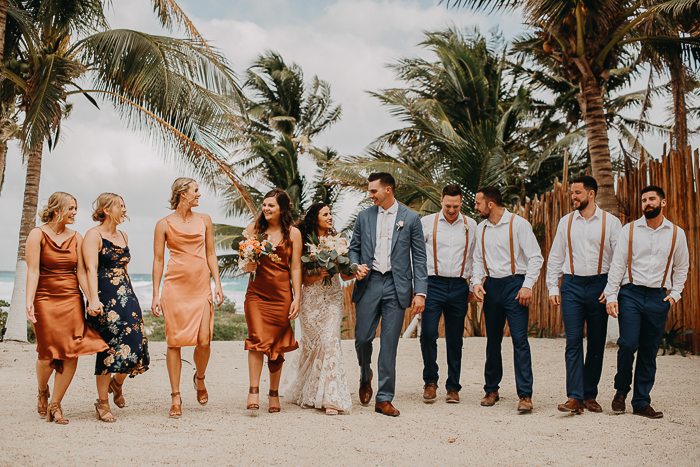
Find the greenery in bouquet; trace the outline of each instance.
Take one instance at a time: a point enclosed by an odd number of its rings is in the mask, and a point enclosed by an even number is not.
[[[249,235],[244,231],[243,235],[232,244],[233,248],[238,250],[238,266],[242,269],[251,263],[260,264],[260,261],[263,256],[268,256],[273,263],[278,263],[282,260],[275,254],[276,248],[274,244],[268,240],[268,233],[262,234]],[[251,271],[251,280],[254,281],[256,276],[256,271]]]
[[[309,274],[321,268],[325,268],[330,276],[323,278],[324,285],[330,285],[333,277],[336,273],[341,273],[345,275],[350,275],[357,271],[357,264],[351,263],[348,255],[349,249],[346,241],[340,234],[323,236],[319,237],[314,233],[309,236],[310,243],[305,244],[308,248],[308,253],[302,256],[301,261]]]

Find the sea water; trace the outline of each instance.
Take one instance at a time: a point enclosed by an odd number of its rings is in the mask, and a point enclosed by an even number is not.
[[[243,313],[243,304],[248,282],[248,275],[243,277],[233,278],[222,278],[222,289],[225,296],[231,301],[235,303],[237,313]],[[151,274],[130,274],[133,288],[136,295],[143,310],[150,310],[153,290]],[[0,299],[10,303],[14,284],[14,271],[0,271]],[[212,282],[212,294],[213,292],[213,280]]]

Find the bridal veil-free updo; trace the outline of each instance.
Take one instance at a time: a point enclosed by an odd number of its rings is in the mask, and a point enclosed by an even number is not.
[[[47,223],[51,221],[56,214],[56,221],[61,221],[64,215],[68,212],[70,203],[73,200],[77,201],[75,197],[67,193],[58,191],[52,194],[49,198],[46,205],[44,205],[40,216],[42,222]]]
[[[172,185],[171,188],[170,209],[175,210],[180,202],[182,194],[188,191],[190,183],[196,182],[194,179],[186,177],[180,177],[175,180]]]
[[[106,211],[112,208],[114,204],[119,198],[123,203],[123,199],[120,195],[113,193],[101,193],[98,197],[92,204],[93,211],[92,216],[93,221],[102,223],[107,217]],[[125,216],[126,219],[129,219],[128,216]]]

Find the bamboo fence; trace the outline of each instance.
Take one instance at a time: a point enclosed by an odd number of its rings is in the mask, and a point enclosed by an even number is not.
[[[668,202],[665,212],[666,217],[685,231],[690,252],[690,270],[681,301],[670,311],[666,329],[677,323],[686,329],[696,331],[686,337],[696,352],[700,349],[700,221],[697,216],[700,209],[700,168],[698,150],[693,153],[689,147],[684,153],[673,151],[667,152],[665,146],[660,160],[643,161],[635,165],[627,160],[624,170],[617,178],[617,195],[620,206],[620,219],[623,225],[642,216],[640,196],[641,189],[649,184],[660,186],[665,190]],[[550,307],[546,282],[546,264],[559,220],[573,210],[566,175],[563,181],[555,180],[553,189],[545,194],[515,205],[512,210],[530,222],[540,245],[545,262],[538,280],[533,288],[533,302],[530,308],[529,324],[532,331],[543,337],[563,337],[564,329],[560,308]],[[344,307],[343,338],[354,338],[355,310],[351,300],[353,283],[347,283],[343,290]],[[481,317],[481,308],[472,303],[465,325],[464,337],[485,335],[484,323]],[[403,333],[413,318],[407,309],[404,319]],[[439,331],[440,337],[444,337],[444,324],[441,319]],[[510,335],[507,325],[503,335]]]

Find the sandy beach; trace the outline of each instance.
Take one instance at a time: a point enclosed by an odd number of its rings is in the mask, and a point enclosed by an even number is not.
[[[397,393],[394,404],[402,412],[398,419],[375,414],[373,406],[361,407],[357,398],[358,370],[352,341],[342,341],[354,403],[352,415],[330,417],[317,410],[303,409],[283,400],[281,414],[267,414],[267,399],[261,396],[261,411],[246,411],[247,363],[243,342],[214,342],[206,380],[211,400],[207,407],[197,405],[191,381],[191,348],[183,352],[183,417],[178,420],[168,419],[169,387],[165,362],[165,343],[151,343],[152,367],[147,373],[125,383],[126,409],[112,408],[119,421],[111,425],[96,421],[94,411],[94,357],[86,357],[80,360],[75,379],[62,404],[70,424],[65,427],[47,423],[36,414],[35,348],[31,344],[1,343],[0,353],[0,465],[225,465],[482,465],[633,466],[668,464],[676,466],[694,466],[700,464],[700,357],[660,356],[652,406],[665,413],[662,420],[650,420],[629,414],[615,416],[610,409],[615,368],[615,348],[607,348],[599,399],[605,413],[574,416],[558,412],[555,405],[565,401],[564,339],[531,339],[534,369],[534,412],[519,416],[512,367],[512,349],[509,339],[504,339],[505,375],[501,390],[501,401],[491,408],[481,407],[485,338],[465,339],[460,405],[444,403],[445,388],[440,388],[437,402],[429,406],[422,402],[422,363],[418,339],[402,339],[399,347]],[[444,342],[439,342],[439,362],[445,371]],[[266,394],[268,384],[265,376],[260,392]]]

